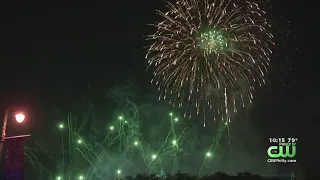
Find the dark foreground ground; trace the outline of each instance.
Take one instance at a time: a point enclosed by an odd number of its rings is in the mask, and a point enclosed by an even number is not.
[[[128,176],[126,177],[119,177],[115,179],[119,180],[299,180],[295,178],[293,174],[292,175],[272,176],[265,176],[255,175],[247,172],[243,173],[238,173],[237,175],[233,176],[220,172],[218,172],[213,175],[209,175],[201,177],[188,175],[188,174],[179,173],[174,175],[161,175],[163,176],[157,175],[139,174],[135,177]],[[3,178],[0,173],[0,180],[4,180],[3,179]],[[23,176],[21,173],[19,177]],[[19,179],[24,179],[22,178],[17,178]],[[5,180],[10,180],[8,179],[4,179]],[[308,179],[303,179],[306,180],[310,180]],[[102,180],[104,179],[100,179],[98,180]],[[109,180],[111,179],[107,179],[105,180]]]
[[[152,175],[140,174],[135,177],[129,177],[117,178],[120,180],[296,180],[296,179],[292,173],[292,175],[272,176],[265,176],[255,175],[250,173],[244,172],[246,173],[238,173],[238,175],[234,176],[228,175],[224,173],[218,172],[217,174],[200,177],[195,176],[191,176],[187,174],[179,173],[175,175],[166,175],[160,176]]]

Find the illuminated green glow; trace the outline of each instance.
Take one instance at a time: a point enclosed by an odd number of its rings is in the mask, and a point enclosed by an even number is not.
[[[152,159],[156,159],[157,155],[153,154],[155,155],[152,155]]]
[[[64,123],[63,125],[62,123],[58,125],[59,129],[63,129],[64,127]]]
[[[173,140],[172,143],[173,145],[177,145],[177,141],[175,140]]]
[[[207,152],[206,155],[207,157],[211,157],[213,155],[209,152]]]
[[[151,169],[164,159],[169,157],[174,162],[179,162],[177,153],[184,147],[185,141],[188,136],[183,136],[184,130],[180,129],[184,125],[184,120],[178,113],[172,112],[167,112],[165,115],[171,125],[168,130],[167,138],[159,149],[154,149],[152,142],[146,141],[138,129],[134,129],[137,121],[129,116],[116,116],[115,121],[104,128],[109,132],[105,133],[107,137],[106,143],[102,145],[106,148],[113,146],[121,147],[121,153],[126,152],[130,148],[141,156],[146,163],[147,168]],[[90,135],[79,133],[72,133],[74,132],[72,124],[62,122],[55,125],[57,128],[56,130],[62,134],[71,133],[72,141],[78,147],[75,147],[85,159],[90,158],[85,154],[86,152],[95,153],[95,151],[100,151],[96,147],[91,145],[90,139]],[[203,158],[209,160],[211,155],[214,156],[215,151],[211,147],[202,152],[204,153]],[[122,169],[120,165],[119,169],[113,169],[114,174],[118,176],[118,178],[126,173],[127,169]],[[87,180],[90,175],[80,173],[72,177],[74,180],[79,179]],[[63,174],[57,173],[53,179],[58,180],[63,180],[67,178],[68,174]],[[64,141],[71,141],[68,139],[64,139],[63,135],[61,139],[62,147],[61,152],[65,151]],[[131,134],[126,135],[127,128]],[[173,166],[174,172],[177,167],[175,164]],[[117,140],[121,143],[120,145],[115,143]],[[63,131],[68,129],[69,131],[65,132]],[[123,124],[127,122],[127,126]],[[125,136],[118,136],[122,134]]]
[[[228,47],[228,41],[221,31],[210,29],[212,30],[206,30],[199,34],[198,40],[199,46],[206,54],[210,54],[216,52],[221,51],[226,48]]]

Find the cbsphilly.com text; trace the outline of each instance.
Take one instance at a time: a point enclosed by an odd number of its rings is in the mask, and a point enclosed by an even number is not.
[[[272,163],[296,163],[296,160],[294,159],[268,159],[267,162]]]

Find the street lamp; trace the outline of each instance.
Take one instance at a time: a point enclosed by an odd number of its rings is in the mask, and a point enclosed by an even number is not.
[[[9,109],[6,109],[6,110],[3,122],[2,131],[1,141],[3,141],[5,139],[6,135],[7,122],[8,122]],[[22,123],[25,119],[25,115],[22,113],[17,113],[15,116],[15,118],[18,123]]]
[[[18,123],[22,123],[24,121],[25,117],[25,115],[21,113],[19,113],[15,115],[16,120]]]
[[[22,138],[30,136],[31,135],[26,135],[10,137],[6,137],[6,132],[8,120],[9,113],[9,109],[6,109],[3,121],[2,130],[2,132],[0,138],[0,156],[1,164],[4,159],[3,156],[4,145],[4,141],[7,139],[20,138]],[[16,121],[20,124],[21,123],[25,120],[25,115],[22,113],[16,113],[15,116]]]

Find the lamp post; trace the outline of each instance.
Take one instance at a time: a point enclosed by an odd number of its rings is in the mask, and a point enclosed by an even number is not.
[[[31,135],[24,135],[9,137],[6,136],[6,133],[8,121],[8,117],[10,112],[9,109],[6,109],[3,121],[2,127],[2,131],[0,139],[0,157],[1,163],[6,163],[3,161],[6,161],[4,157],[5,153],[4,154],[4,150],[8,148],[14,149],[16,148],[11,146],[13,145],[6,145],[6,148],[4,148],[4,144],[7,144],[7,140],[8,142],[11,141],[11,143],[13,139],[19,139],[30,136]],[[25,115],[22,113],[17,113],[16,112],[15,117],[16,122],[21,123],[25,120]],[[1,168],[0,170],[1,172]]]
[[[6,131],[8,119],[9,111],[9,109],[6,109],[4,117],[2,129],[1,142],[5,140],[6,136]],[[22,123],[25,119],[25,115],[22,113],[17,113],[16,115],[15,113],[15,118],[18,123]]]
[[[8,117],[9,111],[10,110],[6,109],[4,117],[2,129],[1,142],[4,141],[4,140],[6,136],[6,130]]]

